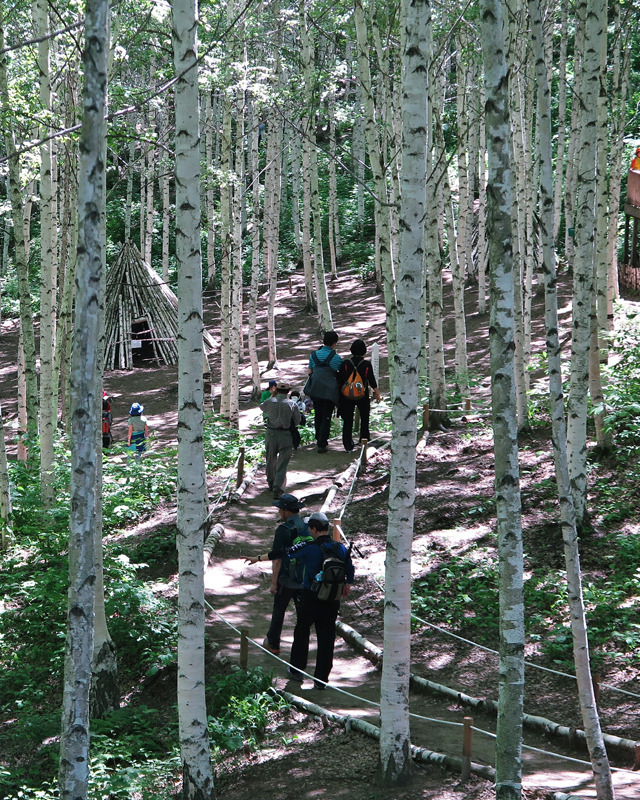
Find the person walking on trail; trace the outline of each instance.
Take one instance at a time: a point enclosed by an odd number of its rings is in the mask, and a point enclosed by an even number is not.
[[[340,597],[346,597],[350,592],[354,579],[354,571],[349,552],[343,544],[333,540],[329,534],[329,520],[323,512],[315,512],[306,520],[314,542],[295,545],[286,552],[285,561],[294,559],[301,568],[302,584],[297,611],[297,619],[287,674],[291,680],[302,683],[304,678],[300,671],[305,671],[307,666],[311,626],[315,627],[317,642],[317,654],[314,675],[314,689],[325,690],[333,664],[336,624],[340,603]],[[337,560],[343,565],[344,584],[339,587],[336,599],[322,599],[322,574],[329,571],[328,560]]]
[[[287,549],[301,541],[312,542],[308,526],[298,514],[305,502],[290,494],[284,494],[272,504],[277,507],[280,520],[275,532],[271,550],[267,553],[252,557],[243,557],[250,565],[262,561],[272,560],[272,577],[270,592],[273,596],[273,607],[270,625],[263,643],[264,647],[274,654],[280,654],[280,639],[286,611],[292,599],[297,610],[299,594],[302,587],[301,583],[293,578],[291,572],[287,567],[283,568],[283,557]]]
[[[344,449],[351,452],[354,448],[353,427],[355,410],[358,409],[360,416],[360,443],[364,440],[371,441],[369,426],[371,401],[369,394],[369,387],[373,388],[373,396],[378,404],[381,398],[371,361],[364,359],[367,350],[365,342],[357,338],[350,347],[351,356],[344,359],[338,372],[338,381],[340,388],[339,413],[343,421],[342,438]]]
[[[322,347],[311,354],[308,365],[309,375],[304,391],[312,400],[314,412],[315,436],[319,453],[326,453],[328,449],[328,441],[330,434],[331,419],[339,398],[337,376],[342,360],[335,350],[339,337],[335,331],[329,331],[324,334]]]
[[[129,413],[127,446],[131,449],[135,446],[135,456],[138,460],[146,450],[146,440],[148,436],[148,422],[147,417],[143,416],[144,406],[138,403],[132,403]]]
[[[300,413],[295,402],[287,398],[290,387],[281,383],[277,388],[277,392],[275,396],[269,398],[260,405],[265,421],[266,476],[269,488],[273,493],[275,500],[283,494],[286,483],[286,476],[288,464],[293,450],[293,441],[291,428],[292,424],[296,426],[300,423]]]

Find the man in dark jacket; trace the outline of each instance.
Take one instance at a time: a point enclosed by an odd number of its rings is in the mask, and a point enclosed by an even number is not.
[[[250,565],[260,561],[272,561],[272,577],[270,592],[273,596],[273,610],[269,629],[262,645],[274,654],[280,654],[280,639],[286,611],[292,599],[297,610],[299,595],[302,585],[291,578],[287,564],[282,565],[285,551],[293,545],[297,537],[309,537],[309,530],[299,513],[305,502],[290,494],[284,494],[272,504],[277,506],[280,522],[276,528],[271,550],[256,557],[244,557]]]
[[[303,677],[299,670],[306,670],[308,658],[309,643],[311,626],[315,627],[317,642],[317,655],[314,676],[314,688],[324,690],[332,668],[335,641],[336,621],[340,605],[340,599],[332,601],[320,600],[316,591],[312,588],[315,576],[321,571],[326,552],[330,548],[332,555],[338,556],[346,565],[346,583],[341,597],[347,597],[354,580],[354,570],[349,553],[344,545],[333,540],[328,532],[329,522],[325,514],[317,511],[308,518],[307,523],[314,542],[307,544],[299,544],[288,550],[285,561],[294,557],[303,568],[302,590],[299,597],[296,623],[288,673],[289,679],[302,683]]]

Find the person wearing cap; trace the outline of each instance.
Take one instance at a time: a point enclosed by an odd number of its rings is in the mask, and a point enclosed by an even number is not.
[[[640,172],[640,145],[636,149],[634,158],[632,160],[630,168],[632,170]]]
[[[296,426],[300,423],[300,412],[295,402],[287,397],[290,387],[282,382],[277,388],[275,396],[269,398],[260,405],[265,421],[266,475],[269,488],[273,493],[275,500],[283,494],[286,483],[286,472],[293,448],[293,441],[291,429],[292,424]]]
[[[280,639],[286,611],[292,599],[297,610],[298,598],[302,585],[292,579],[288,569],[283,568],[283,555],[295,542],[305,538],[310,539],[309,529],[298,513],[305,502],[290,494],[284,494],[272,504],[277,507],[280,520],[275,532],[271,550],[254,557],[245,556],[244,560],[251,564],[263,561],[272,561],[272,576],[270,592],[273,596],[273,607],[270,625],[263,643],[264,647],[274,654],[280,654]]]
[[[311,626],[315,628],[317,640],[317,653],[314,674],[314,687],[320,690],[325,689],[333,664],[337,616],[339,611],[340,601],[328,601],[318,599],[317,593],[312,590],[312,582],[317,573],[321,571],[325,553],[321,546],[329,547],[331,551],[346,563],[347,580],[342,597],[346,597],[351,590],[354,580],[354,570],[348,550],[342,543],[333,540],[329,534],[329,520],[323,512],[314,512],[306,521],[314,541],[308,544],[300,543],[287,551],[286,558],[294,558],[303,565],[303,580],[297,608],[297,618],[290,658],[290,666],[287,673],[290,679],[302,683],[304,678],[299,670],[305,671],[307,666]]]
[[[353,425],[355,410],[358,409],[360,414],[360,441],[370,441],[370,432],[369,427],[371,400],[369,394],[369,387],[373,388],[373,396],[378,404],[381,398],[371,361],[364,359],[367,351],[365,342],[360,339],[355,339],[350,348],[351,356],[344,359],[338,373],[338,386],[343,387],[353,373],[357,370],[364,383],[364,397],[357,399],[349,399],[340,392],[339,413],[343,421],[343,429],[342,434],[343,446],[346,451],[352,451],[355,445],[353,439]]]
[[[268,383],[268,388],[263,391],[260,398],[260,402],[263,402],[271,397],[275,396],[277,388],[277,380],[271,379]]]
[[[144,406],[138,403],[132,403],[129,413],[127,446],[130,448],[135,446],[135,455],[138,460],[146,449],[146,439],[148,436],[148,422],[147,417],[143,416]]]

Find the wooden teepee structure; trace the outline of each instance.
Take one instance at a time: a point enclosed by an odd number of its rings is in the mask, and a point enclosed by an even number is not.
[[[122,369],[134,369],[134,355],[139,352],[142,357],[152,358],[169,365],[177,363],[178,355],[176,339],[178,323],[178,301],[176,295],[144,259],[134,243],[129,241],[124,244],[116,261],[107,273],[105,324],[106,341],[105,356],[105,370]],[[205,350],[212,350],[214,342],[205,330]],[[204,372],[208,372],[205,359]]]

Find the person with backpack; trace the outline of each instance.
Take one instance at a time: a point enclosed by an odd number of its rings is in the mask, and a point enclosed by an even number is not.
[[[306,671],[311,627],[315,628],[317,640],[317,653],[314,674],[314,689],[325,690],[333,664],[337,616],[339,611],[340,599],[348,595],[354,581],[354,570],[349,551],[342,543],[333,540],[329,534],[329,520],[323,512],[315,512],[306,521],[313,539],[312,543],[301,543],[293,546],[287,550],[284,562],[295,561],[302,580],[302,589],[299,596],[296,624],[287,675],[291,680],[302,683],[304,679],[300,671]]]
[[[305,503],[292,494],[284,494],[272,504],[277,507],[280,521],[276,529],[271,550],[256,557],[244,557],[249,564],[272,560],[272,578],[270,591],[273,596],[273,607],[270,625],[263,643],[264,647],[272,653],[280,654],[280,639],[286,611],[292,599],[297,610],[299,595],[302,588],[301,578],[296,563],[289,561],[284,566],[283,558],[288,548],[301,543],[309,543],[313,541],[307,524],[298,514]]]
[[[355,410],[359,409],[360,419],[360,440],[370,441],[370,435],[369,424],[371,403],[369,393],[369,386],[373,389],[373,397],[379,404],[381,397],[371,362],[365,359],[366,351],[366,343],[360,339],[355,339],[350,348],[351,356],[343,360],[338,373],[338,381],[340,388],[339,414],[343,421],[342,437],[344,449],[351,452],[355,446],[353,438],[353,425]]]
[[[287,384],[279,383],[275,396],[269,398],[260,405],[264,416],[265,426],[266,477],[269,488],[273,493],[274,498],[278,499],[283,493],[286,485],[286,476],[288,464],[293,450],[293,439],[292,428],[300,423],[300,413],[295,402],[287,397],[290,388]]]
[[[339,337],[335,331],[329,331],[324,334],[322,347],[311,354],[308,366],[309,376],[303,392],[312,399],[314,412],[315,435],[318,453],[326,453],[328,449],[328,442],[333,411],[338,404],[339,398],[337,376],[342,360],[335,350]]]

